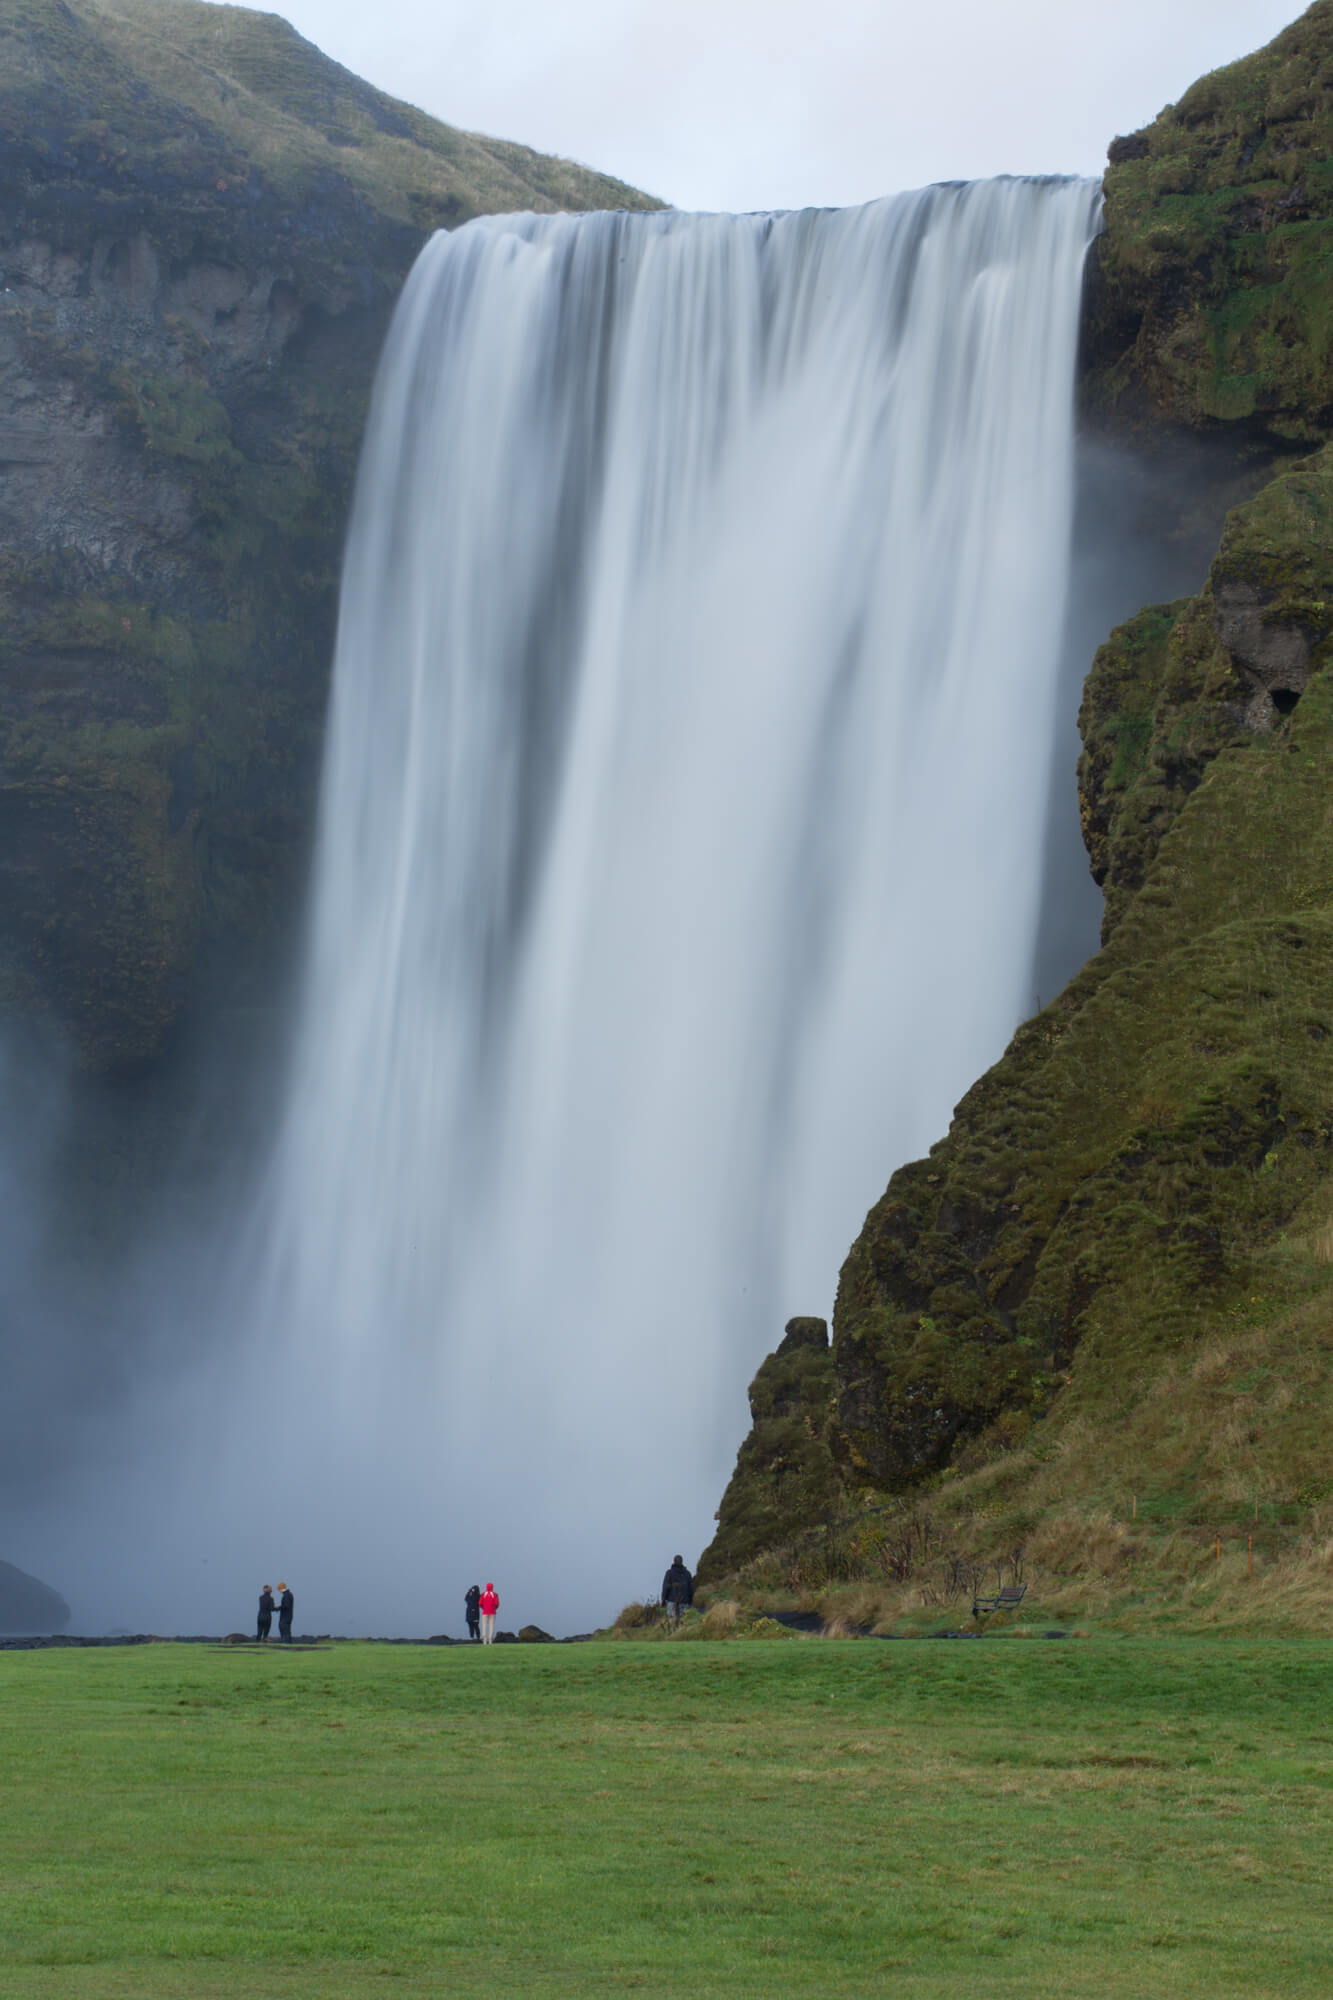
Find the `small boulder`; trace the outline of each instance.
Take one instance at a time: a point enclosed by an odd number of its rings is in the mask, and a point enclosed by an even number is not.
[[[433,1635],[428,1639],[427,1643],[431,1645],[451,1645],[456,1643],[454,1639],[448,1635],[439,1634],[441,1635]]]
[[[529,1624],[520,1628],[517,1637],[519,1642],[532,1643],[554,1643],[553,1636],[533,1624]]]

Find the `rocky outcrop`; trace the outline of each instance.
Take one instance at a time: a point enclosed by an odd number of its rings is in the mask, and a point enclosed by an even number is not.
[[[0,1634],[29,1636],[39,1634],[52,1635],[62,1633],[70,1621],[70,1609],[62,1596],[54,1589],[11,1564],[0,1560]]]
[[[841,1490],[828,1442],[837,1411],[827,1321],[804,1316],[789,1321],[778,1349],[763,1362],[748,1392],[752,1425],[717,1514],[718,1532],[699,1563],[700,1582],[734,1570],[763,1549],[770,1548],[825,1515],[835,1504]]]
[[[202,981],[272,945],[292,911],[310,830],[344,520],[373,367],[395,296],[426,233],[487,209],[655,205],[613,181],[517,147],[452,131],[351,77],[274,16],[187,0],[23,0],[0,12],[0,1004],[61,1028],[91,1070],[123,1071],[153,1060]]]
[[[1322,442],[1333,427],[1333,335],[1327,271],[1333,244],[1333,0],[1315,0],[1302,17],[1257,55],[1204,77],[1142,132],[1112,142],[1105,184],[1105,231],[1092,261],[1085,327],[1084,406],[1120,424],[1155,431],[1173,422],[1196,430],[1235,427],[1278,444]]]
[[[1226,748],[1244,749],[1283,727],[1315,675],[1327,665],[1333,630],[1333,565],[1328,522],[1333,498],[1333,446],[1285,468],[1255,499],[1229,514],[1204,592],[1197,598],[1147,608],[1117,630],[1097,654],[1085,687],[1080,726],[1084,747],[1079,769],[1081,815],[1092,871],[1105,896],[1104,942],[1142,888],[1164,836],[1216,756]]]

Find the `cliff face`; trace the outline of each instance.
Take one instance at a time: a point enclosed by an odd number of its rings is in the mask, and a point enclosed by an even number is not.
[[[427,232],[483,211],[657,205],[615,182],[514,146],[453,131],[375,91],[328,60],[277,17],[189,0],[0,0],[0,900],[0,1003],[69,1034],[88,1068],[111,1073],[151,1061],[205,973],[265,947],[292,908],[310,826],[345,514],[374,363],[395,296]]]
[[[1204,77],[1144,131],[1112,141],[1105,183],[1105,232],[1092,262],[1085,333],[1085,405],[1120,426],[1247,427],[1280,442],[1317,443],[1333,423],[1333,301],[1327,277],[1333,230],[1333,15],[1327,0],[1317,0],[1300,20],[1252,58]]]
[[[839,1277],[828,1390],[812,1386],[803,1411],[842,1509],[1004,1459],[1020,1509],[1052,1504],[1045,1463],[1075,1437],[1090,1464],[1189,1357],[1259,1319],[1305,1353],[1304,1319],[1329,1294],[1328,1221],[1333,1211],[1333,837],[1327,779],[1333,739],[1333,420],[1329,333],[1333,289],[1333,0],[1321,0],[1266,51],[1202,81],[1145,132],[1113,142],[1106,182],[1106,227],[1089,280],[1081,393],[1090,424],[1159,452],[1190,432],[1216,441],[1221,478],[1261,489],[1230,513],[1205,586],[1198,596],[1143,609],[1100,648],[1084,691],[1079,797],[1091,866],[1107,897],[1102,950],[968,1094],[930,1158],[901,1169],[870,1213]],[[1295,1492],[1319,1479],[1317,1434],[1301,1414],[1333,1387],[1324,1379],[1297,1404],[1290,1391],[1241,1433],[1228,1415],[1225,1464],[1199,1445],[1192,1477]],[[781,1469],[762,1454],[758,1422],[723,1501],[704,1576],[733,1568],[793,1529]],[[1096,1485],[1064,1460],[1062,1496]],[[1154,1447],[1145,1447],[1136,1478],[1150,1479]]]

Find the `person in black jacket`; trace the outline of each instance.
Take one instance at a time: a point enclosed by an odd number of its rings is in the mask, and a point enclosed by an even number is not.
[[[694,1584],[692,1575],[685,1566],[681,1556],[677,1553],[663,1579],[661,1599],[671,1623],[678,1624],[683,1609],[692,1604]]]
[[[292,1626],[294,1610],[294,1595],[286,1583],[280,1583],[278,1587],[281,1594],[278,1608],[279,1614],[279,1632],[280,1640],[287,1643],[292,1643]]]
[[[480,1641],[480,1602],[481,1592],[480,1587],[474,1583],[467,1591],[465,1597],[466,1618],[470,1639]]]
[[[275,1604],[271,1584],[264,1584],[258,1606],[257,1641],[263,1643],[268,1641]]]

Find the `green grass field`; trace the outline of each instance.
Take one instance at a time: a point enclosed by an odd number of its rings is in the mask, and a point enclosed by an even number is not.
[[[74,1996],[343,1996],[483,1993],[727,1995],[1328,1995],[1333,1983],[1326,1886],[1333,1871],[1333,1645],[1321,1641],[993,1639],[972,1643],[866,1641],[427,1649],[342,1644],[329,1652],[244,1654],[186,1646],[0,1654],[0,1994],[22,2000]]]

